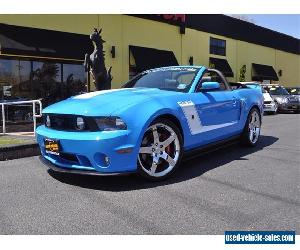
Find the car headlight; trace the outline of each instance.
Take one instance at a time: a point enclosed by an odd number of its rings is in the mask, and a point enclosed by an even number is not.
[[[284,104],[288,102],[287,98],[277,98],[276,101],[280,104]]]
[[[121,118],[117,117],[101,117],[99,118],[95,118],[96,123],[100,131],[108,131],[121,130],[125,130],[127,129],[127,125],[125,123]]]
[[[76,120],[76,129],[79,130],[83,130],[85,127],[85,123],[83,118],[81,117],[77,117]]]

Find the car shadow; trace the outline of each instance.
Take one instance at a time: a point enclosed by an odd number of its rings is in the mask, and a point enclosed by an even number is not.
[[[221,167],[233,161],[240,160],[248,160],[246,156],[261,150],[275,143],[278,139],[277,137],[261,135],[259,143],[256,147],[243,147],[236,143],[221,149],[216,150],[216,151],[200,155],[190,160],[185,160],[175,174],[166,180],[158,182],[150,182],[135,174],[120,176],[104,176],[106,177],[96,176],[80,175],[54,172],[49,168],[48,173],[54,178],[63,183],[89,189],[108,191],[116,192],[143,189],[145,189],[177,183],[198,177],[206,172],[216,168]]]

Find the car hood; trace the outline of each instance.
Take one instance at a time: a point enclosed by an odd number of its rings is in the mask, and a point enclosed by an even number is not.
[[[273,99],[274,97],[275,101],[278,97],[280,99],[283,98],[287,98],[290,96],[288,95],[271,95]]]
[[[110,115],[114,114],[118,111],[126,109],[128,107],[137,106],[145,102],[156,100],[164,99],[169,96],[180,95],[185,93],[170,91],[166,91],[154,88],[125,88],[123,89],[117,89],[100,91],[92,92],[72,97],[65,100],[52,105],[44,109],[43,112],[44,113],[72,114],[76,115],[97,116]]]
[[[295,102],[300,101],[300,100],[299,96],[295,95],[274,95],[272,96],[275,100],[279,98],[279,99],[284,98],[285,98],[289,101],[287,102]]]
[[[263,93],[264,102],[265,101],[273,101],[273,100],[269,93]]]
[[[289,100],[293,101],[297,100],[300,101],[300,95],[290,95],[289,98]]]

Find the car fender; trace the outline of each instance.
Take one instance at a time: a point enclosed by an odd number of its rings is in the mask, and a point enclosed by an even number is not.
[[[262,119],[263,109],[263,102],[264,104],[263,96],[262,92],[258,89],[258,90],[248,88],[250,89],[244,89],[236,90],[241,103],[241,123],[242,127],[240,128],[244,128],[245,125],[250,111],[253,107],[258,107],[259,110],[261,115],[261,119]]]
[[[137,155],[144,135],[148,127],[158,118],[164,116],[171,116],[178,120],[181,127],[182,135],[183,139],[188,137],[189,129],[183,113],[176,101],[173,100],[167,104],[165,102],[164,104],[154,100],[151,100],[137,106],[133,106],[124,110],[120,111],[120,116],[128,125],[129,134],[128,143],[129,144],[135,145],[135,152]]]
[[[152,116],[150,116],[148,120],[145,124],[142,129],[141,135],[139,139],[139,143],[140,145],[143,137],[143,136],[147,129],[154,121],[160,117],[171,116],[177,120],[179,122],[180,128],[177,128],[182,132],[182,136],[183,140],[189,136],[188,133],[189,130],[184,115],[180,115],[172,109],[168,108],[163,108],[152,114]]]

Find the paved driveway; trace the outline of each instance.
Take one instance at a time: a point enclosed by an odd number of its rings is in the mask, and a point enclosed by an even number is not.
[[[0,234],[223,234],[225,230],[295,230],[300,231],[300,169],[300,114],[281,114],[274,116],[265,116],[260,144],[257,148],[243,148],[235,145],[183,163],[182,167],[172,179],[159,183],[148,183],[136,176],[110,177],[100,177],[63,175],[48,171],[42,166],[37,157],[26,158],[4,162],[0,162]]]

